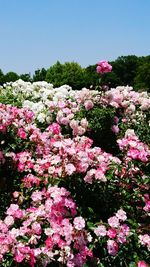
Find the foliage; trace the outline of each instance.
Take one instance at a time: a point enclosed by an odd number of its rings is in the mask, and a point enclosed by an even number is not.
[[[135,85],[137,89],[147,89],[145,90],[150,91],[150,59],[149,57],[149,61],[144,62],[139,66],[137,70],[137,74],[135,78]]]
[[[29,82],[33,79],[31,79],[31,75],[27,73],[26,74],[22,74],[20,75],[20,79],[24,80],[23,81]]]
[[[46,79],[46,81],[51,83],[56,87],[60,86],[64,84],[68,84],[70,86],[75,89],[80,89],[83,87],[84,83],[84,71],[78,63],[72,62],[67,62],[63,64],[61,64],[58,60],[56,64],[55,64],[47,70]]]
[[[5,82],[13,82],[19,79],[19,75],[17,73],[13,72],[9,72],[5,74],[4,79]]]
[[[36,70],[33,76],[33,82],[40,81],[45,81],[46,77],[47,70],[44,68]]]

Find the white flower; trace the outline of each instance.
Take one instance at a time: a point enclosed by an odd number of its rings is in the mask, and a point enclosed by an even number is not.
[[[43,113],[39,113],[37,117],[37,120],[42,123],[45,121],[46,115]]]

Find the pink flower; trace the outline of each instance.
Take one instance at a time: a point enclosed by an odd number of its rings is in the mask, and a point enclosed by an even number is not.
[[[67,117],[62,117],[59,122],[61,122],[59,123],[65,125],[69,124],[69,118]]]
[[[82,230],[85,226],[85,220],[80,216],[78,217],[76,217],[73,222],[75,229],[80,230]]]
[[[18,198],[19,197],[19,193],[20,192],[17,191],[13,192],[13,196],[14,198]]]
[[[94,105],[92,101],[90,100],[86,100],[84,104],[86,110],[88,110],[92,109]]]
[[[19,129],[18,130],[17,134],[20,138],[25,139],[26,139],[27,135],[24,130],[25,129],[21,128]]]
[[[114,118],[114,123],[117,124],[118,124],[119,120],[119,119],[116,115]]]
[[[125,236],[129,235],[130,231],[130,229],[128,225],[127,224],[123,224],[120,228],[122,232]]]
[[[14,258],[16,262],[20,263],[21,262],[23,261],[25,257],[24,254],[23,254],[18,251],[17,252],[15,255],[15,258]]]
[[[99,225],[98,227],[94,229],[94,233],[98,236],[101,237],[106,236],[107,230],[106,232],[106,227],[102,225]]]
[[[8,216],[10,215],[6,216],[4,222],[8,227],[14,224],[14,220],[13,216]]]
[[[126,213],[127,212],[123,211],[123,209],[121,209],[117,211],[116,216],[119,220],[124,221],[127,219]]]
[[[61,239],[59,239],[58,243],[58,247],[61,248],[63,248],[66,244],[66,242]]]
[[[18,209],[15,213],[15,217],[19,219],[21,219],[23,216],[23,211],[20,209]]]
[[[34,232],[34,234],[40,235],[42,231],[40,223],[34,222],[32,225],[32,229]]]
[[[111,72],[112,68],[112,67],[107,61],[103,60],[97,63],[97,68],[96,69],[97,73],[102,73],[100,74]]]
[[[60,134],[60,129],[61,131],[60,125],[57,123],[53,123],[46,129],[49,130],[53,135],[56,134]]]
[[[83,118],[80,123],[83,128],[87,128],[88,126],[88,122],[86,118]]]
[[[108,253],[113,256],[117,254],[119,248],[117,243],[113,240],[109,240],[108,239],[107,244]]]
[[[7,233],[8,229],[8,228],[5,223],[3,223],[0,219],[0,232],[5,233]]]
[[[120,130],[119,129],[118,125],[113,125],[111,128],[114,133],[117,134],[118,134]]]
[[[140,242],[142,245],[146,245],[150,246],[150,235],[146,234],[142,235],[139,235]]]
[[[42,195],[43,193],[39,191],[34,191],[31,196],[32,200],[36,202],[43,200],[42,199]]]
[[[18,170],[20,171],[24,171],[25,167],[25,164],[21,163],[19,163],[18,166]]]
[[[150,200],[146,202],[146,204],[143,209],[144,210],[147,212],[150,212]]]
[[[78,122],[74,119],[73,118],[70,122],[70,127],[74,130],[75,129],[76,130],[78,126]]]
[[[119,221],[119,219],[115,216],[111,217],[108,219],[108,224],[113,228],[118,228],[120,224]]]
[[[125,243],[126,243],[126,237],[123,232],[120,232],[117,236],[117,241],[122,244]]]
[[[145,261],[139,261],[137,265],[137,267],[148,267],[148,266]]]
[[[7,210],[6,214],[8,215],[12,215],[13,216],[19,208],[20,207],[16,204],[11,204],[9,208]]]
[[[65,168],[66,172],[68,175],[72,175],[76,170],[75,166],[72,164],[70,163],[66,165]]]
[[[50,249],[52,249],[54,245],[54,243],[52,237],[49,236],[46,240],[45,243],[47,248],[48,247]]]
[[[107,236],[110,238],[115,238],[117,233],[115,229],[111,228],[107,231]]]
[[[103,171],[102,171],[100,168],[96,170],[95,177],[96,180],[99,180],[103,182],[106,182],[107,180],[105,176]]]

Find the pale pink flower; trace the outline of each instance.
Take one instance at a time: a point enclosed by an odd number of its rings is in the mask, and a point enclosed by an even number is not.
[[[90,100],[86,100],[84,103],[85,109],[88,110],[92,109],[94,105],[92,101]]]
[[[103,225],[99,225],[98,227],[94,229],[94,232],[97,236],[102,237],[106,236],[107,231],[105,226]]]
[[[123,211],[123,209],[121,209],[117,211],[116,216],[119,220],[124,221],[127,219],[126,213],[127,212]]]
[[[9,227],[14,224],[14,220],[13,216],[8,215],[8,216],[5,217],[4,222],[8,227]]]
[[[78,121],[77,121],[74,119],[70,121],[70,126],[72,129],[76,129],[78,126]]]
[[[34,191],[31,196],[32,200],[36,202],[43,200],[42,199],[42,197],[43,193],[39,191]]]
[[[9,208],[7,210],[6,214],[9,215],[14,215],[19,208],[20,207],[16,204],[11,204]]]
[[[117,242],[121,243],[122,244],[126,242],[126,237],[123,232],[120,232],[117,236]]]
[[[106,182],[107,181],[106,177],[104,173],[101,169],[97,169],[95,173],[95,179],[98,180],[103,181],[101,182]]]
[[[108,252],[110,255],[115,256],[117,254],[119,247],[117,243],[118,242],[116,242],[113,240],[108,240],[107,242],[107,246]]]
[[[78,217],[76,217],[73,222],[75,229],[80,230],[82,230],[85,226],[85,220],[80,216]]]
[[[114,133],[117,134],[118,134],[120,130],[118,126],[119,125],[113,125],[111,128]]]
[[[149,245],[150,247],[150,235],[146,234],[142,235],[139,235],[139,238],[142,245]]]
[[[42,231],[40,223],[34,222],[32,225],[32,229],[34,232],[34,234],[36,234],[40,235]]]
[[[13,191],[13,196],[14,198],[18,198],[19,196],[19,192],[15,191],[14,193]]]
[[[119,219],[115,216],[111,217],[108,219],[108,224],[113,228],[118,228],[120,224],[119,221]]]
[[[70,163],[66,165],[65,168],[66,172],[68,175],[72,175],[76,170],[75,166],[72,164]]]
[[[122,233],[127,236],[128,234],[129,236],[130,230],[130,229],[128,225],[127,224],[123,224],[123,226],[122,224],[120,228],[122,232]]]
[[[7,233],[8,229],[8,228],[5,223],[1,220],[0,221],[0,231],[3,233]]]
[[[88,122],[86,118],[82,118],[84,119],[81,119],[80,124],[83,128],[87,128],[88,126]]]
[[[68,125],[70,120],[69,119],[68,117],[62,117],[59,122],[61,123],[59,124]]]

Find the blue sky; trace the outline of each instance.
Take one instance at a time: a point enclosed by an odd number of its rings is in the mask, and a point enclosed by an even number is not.
[[[20,73],[32,73],[36,69],[44,67],[47,68],[52,65],[58,60],[63,63],[67,61],[76,61],[84,67],[93,64],[102,59],[113,60],[122,55],[134,54],[138,56],[150,55],[150,0],[66,0],[0,0],[0,68],[5,73],[11,70]]]

